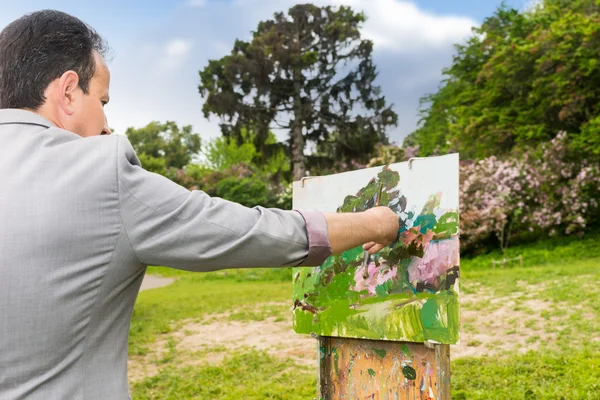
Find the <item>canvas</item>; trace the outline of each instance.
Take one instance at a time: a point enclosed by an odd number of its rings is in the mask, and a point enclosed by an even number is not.
[[[458,154],[451,154],[373,168],[320,177],[308,178],[294,184],[293,201],[295,209],[316,209],[326,212],[359,212],[377,205],[387,206],[397,213],[401,225],[397,242],[370,257],[359,247],[328,259],[322,266],[313,268],[295,268],[293,276],[293,324],[296,332],[328,336],[385,340],[455,344],[459,338],[459,310],[458,163]]]

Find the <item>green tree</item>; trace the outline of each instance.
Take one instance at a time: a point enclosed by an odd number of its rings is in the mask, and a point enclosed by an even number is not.
[[[205,146],[203,151],[204,159],[201,165],[207,169],[222,172],[233,166],[241,164],[249,166],[259,175],[266,179],[273,181],[273,183],[285,183],[289,182],[290,161],[285,150],[278,143],[274,134],[270,132],[264,144],[264,149],[268,149],[268,151],[258,152],[254,144],[254,135],[246,132],[243,136],[244,141],[241,144],[232,138],[224,136],[219,137],[212,140]]]
[[[276,13],[273,19],[259,23],[250,42],[237,40],[230,54],[218,60],[211,60],[206,68],[200,72],[199,93],[206,99],[202,110],[206,116],[213,114],[221,118],[223,134],[240,142],[242,130],[248,128],[255,132],[254,145],[262,153],[270,128],[277,127],[289,132],[289,143],[294,180],[301,179],[306,173],[304,152],[307,140],[318,144],[326,140],[332,131],[342,138],[349,139],[357,135],[366,146],[361,150],[367,154],[373,151],[375,144],[387,141],[386,128],[397,123],[397,116],[386,102],[379,87],[373,84],[377,74],[372,58],[373,42],[361,39],[360,28],[366,17],[361,13],[356,13],[349,7],[319,7],[308,4],[293,6],[287,13]]]
[[[147,165],[157,170],[152,172],[161,173],[162,169],[175,168],[180,169],[189,164],[193,156],[199,152],[200,148],[200,136],[192,132],[192,126],[186,126],[179,128],[175,122],[167,121],[166,123],[152,122],[142,128],[136,129],[131,127],[126,130],[126,134],[141,160],[145,160],[144,168]],[[162,164],[159,160],[163,160]]]
[[[221,136],[210,141],[205,147],[203,153],[206,159],[205,164],[206,168],[221,172],[234,165],[241,163],[250,164],[256,156],[256,149],[252,142],[247,142],[239,144],[235,141],[223,136]]]
[[[266,183],[258,177],[254,176],[241,178],[228,176],[222,179],[216,184],[216,195],[219,197],[230,200],[249,207],[260,205],[266,206],[269,202],[269,189]]]
[[[436,150],[443,151],[458,150],[467,157],[482,157],[505,154],[515,149],[524,149],[550,141],[559,131],[567,131],[571,138],[571,145],[580,151],[600,154],[600,92],[597,88],[600,81],[600,3],[594,0],[544,0],[540,5],[528,11],[522,12],[502,6],[479,27],[474,29],[474,34],[465,45],[457,45],[452,65],[443,71],[444,77],[441,88],[437,92],[422,99],[421,127],[408,137],[408,143],[418,144],[423,155],[433,154]]]
[[[137,154],[143,168],[148,171],[156,173],[161,175],[166,176],[168,168],[167,168],[165,159],[161,157],[153,157],[146,154],[147,153],[139,152]]]

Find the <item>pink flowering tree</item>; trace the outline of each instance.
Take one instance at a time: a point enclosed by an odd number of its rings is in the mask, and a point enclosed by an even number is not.
[[[461,238],[464,248],[475,247],[492,235],[496,237],[503,252],[507,249],[514,233],[522,228],[527,222],[527,218],[539,207],[538,200],[533,194],[539,186],[539,181],[534,169],[523,160],[512,159],[502,160],[495,157],[490,157],[473,163],[463,163],[461,167],[461,175],[460,192]]]
[[[579,157],[571,151],[568,145],[568,135],[562,131],[554,139],[537,150],[502,160],[492,156],[476,162],[464,162],[461,166],[460,206],[461,218],[461,238],[463,249],[473,249],[485,242],[492,236],[497,238],[501,249],[504,253],[514,235],[527,231],[554,234],[583,234],[590,221],[594,221],[598,216],[598,201],[600,182],[600,168],[597,161]]]
[[[597,160],[583,158],[568,147],[568,135],[564,132],[560,132],[551,142],[543,146],[537,157],[527,156],[528,162],[533,165],[540,177],[540,189],[537,193],[541,206],[532,213],[530,222],[541,229],[546,230],[552,235],[561,231],[565,234],[583,234],[589,222],[594,220],[598,213],[598,201],[600,182],[600,167]]]

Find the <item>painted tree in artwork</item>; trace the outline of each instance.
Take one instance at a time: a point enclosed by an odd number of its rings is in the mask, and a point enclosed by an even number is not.
[[[205,116],[215,115],[219,117],[223,134],[241,141],[243,128],[253,129],[256,149],[262,150],[270,129],[280,128],[289,133],[289,144],[294,179],[298,180],[306,175],[305,150],[308,141],[317,145],[334,137],[344,146],[338,146],[343,154],[371,154],[376,143],[387,143],[386,128],[397,124],[397,116],[374,82],[377,74],[372,58],[373,42],[361,38],[360,29],[366,17],[361,13],[356,13],[349,7],[319,7],[309,4],[293,6],[287,13],[276,13],[272,19],[260,23],[249,42],[237,40],[230,54],[218,60],[212,60],[200,73],[199,92],[205,99],[203,110]]]

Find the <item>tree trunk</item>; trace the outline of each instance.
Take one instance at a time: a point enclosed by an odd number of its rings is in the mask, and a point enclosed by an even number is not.
[[[293,172],[293,177],[294,181],[298,181],[302,179],[306,174],[306,170],[304,156],[304,139],[302,131],[302,125],[301,121],[294,121],[291,133],[291,149]]]
[[[291,149],[293,172],[293,177],[294,181],[300,181],[306,174],[306,170],[304,152],[305,143],[303,133],[302,106],[301,97],[301,86],[300,77],[301,71],[296,70],[294,73],[294,119],[291,131]]]

